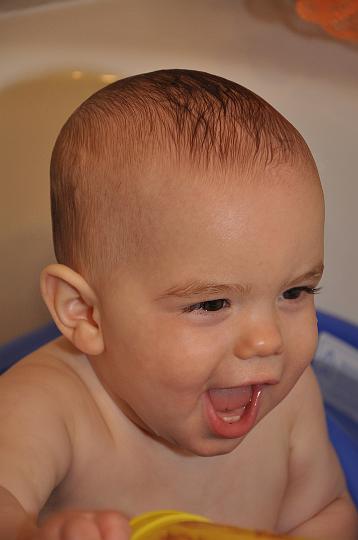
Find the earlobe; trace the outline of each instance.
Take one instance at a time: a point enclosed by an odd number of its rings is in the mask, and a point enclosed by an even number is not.
[[[65,265],[57,264],[51,264],[41,271],[40,282],[41,294],[57,326],[63,335],[73,343],[76,348],[88,355],[97,355],[102,353],[104,349],[103,336],[100,325],[100,318],[97,306],[98,302],[95,293],[83,278],[77,273]]]

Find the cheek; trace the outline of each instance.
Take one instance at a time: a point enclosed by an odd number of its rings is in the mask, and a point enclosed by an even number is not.
[[[153,333],[148,334],[140,348],[145,352],[143,358],[143,369],[150,373],[154,373],[159,383],[168,387],[182,391],[194,389],[200,389],[207,384],[208,380],[220,361],[224,354],[222,340],[212,335],[208,328],[200,328],[182,324],[164,325],[159,333],[153,338]]]
[[[289,330],[290,356],[293,356],[295,365],[302,371],[307,367],[312,360],[316,350],[318,337],[317,321],[315,309],[313,307],[308,311],[306,311],[294,320],[294,324],[291,324]]]

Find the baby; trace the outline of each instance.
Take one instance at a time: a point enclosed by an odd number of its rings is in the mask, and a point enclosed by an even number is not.
[[[309,149],[297,130],[264,100],[238,84],[207,73],[175,69],[154,72],[117,81],[91,96],[72,114],[57,138],[51,161],[51,193],[54,245],[58,263],[47,266],[41,273],[41,293],[62,336],[26,357],[0,378],[0,540],[126,540],[130,534],[128,519],[147,510],[174,509],[199,514],[217,522],[316,539],[352,540],[358,537],[357,518],[337,458],[328,438],[320,393],[310,365],[317,343],[317,325],[313,298],[323,271],[324,202],[318,173]]]

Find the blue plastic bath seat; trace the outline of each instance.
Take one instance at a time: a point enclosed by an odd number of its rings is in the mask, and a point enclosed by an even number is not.
[[[330,333],[349,344],[358,349],[358,325],[357,325],[335,316],[321,311],[317,311],[318,327],[319,333],[324,331]]]
[[[358,509],[358,426],[347,416],[325,404],[326,415],[329,434],[343,468],[351,495]],[[0,346],[0,374],[7,370],[13,364],[46,343],[57,337],[61,334],[53,322],[49,324]],[[317,315],[319,332],[327,332],[335,336],[358,349],[358,326],[333,315],[319,311]]]
[[[10,367],[22,358],[34,351],[43,345],[61,335],[55,324],[52,322],[44,326],[21,336],[5,344],[0,346],[0,374],[6,371]]]

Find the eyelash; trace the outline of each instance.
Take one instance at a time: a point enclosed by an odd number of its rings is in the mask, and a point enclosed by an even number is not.
[[[183,312],[187,312],[200,311],[208,313],[213,312],[221,311],[224,307],[223,305],[218,309],[211,310],[202,308],[206,305],[215,303],[220,302],[225,303],[226,301],[227,306],[225,307],[230,307],[230,302],[225,299],[214,299],[216,300],[211,300],[200,302],[196,304],[191,305],[183,309]],[[300,293],[305,292],[308,294],[313,295],[317,294],[321,291],[321,287],[317,288],[313,287],[304,286],[300,287],[296,287],[289,289],[282,294],[284,294],[288,292],[297,291]],[[285,300],[291,301],[296,301],[300,299],[300,295],[296,298],[290,298],[292,299],[286,298]]]

